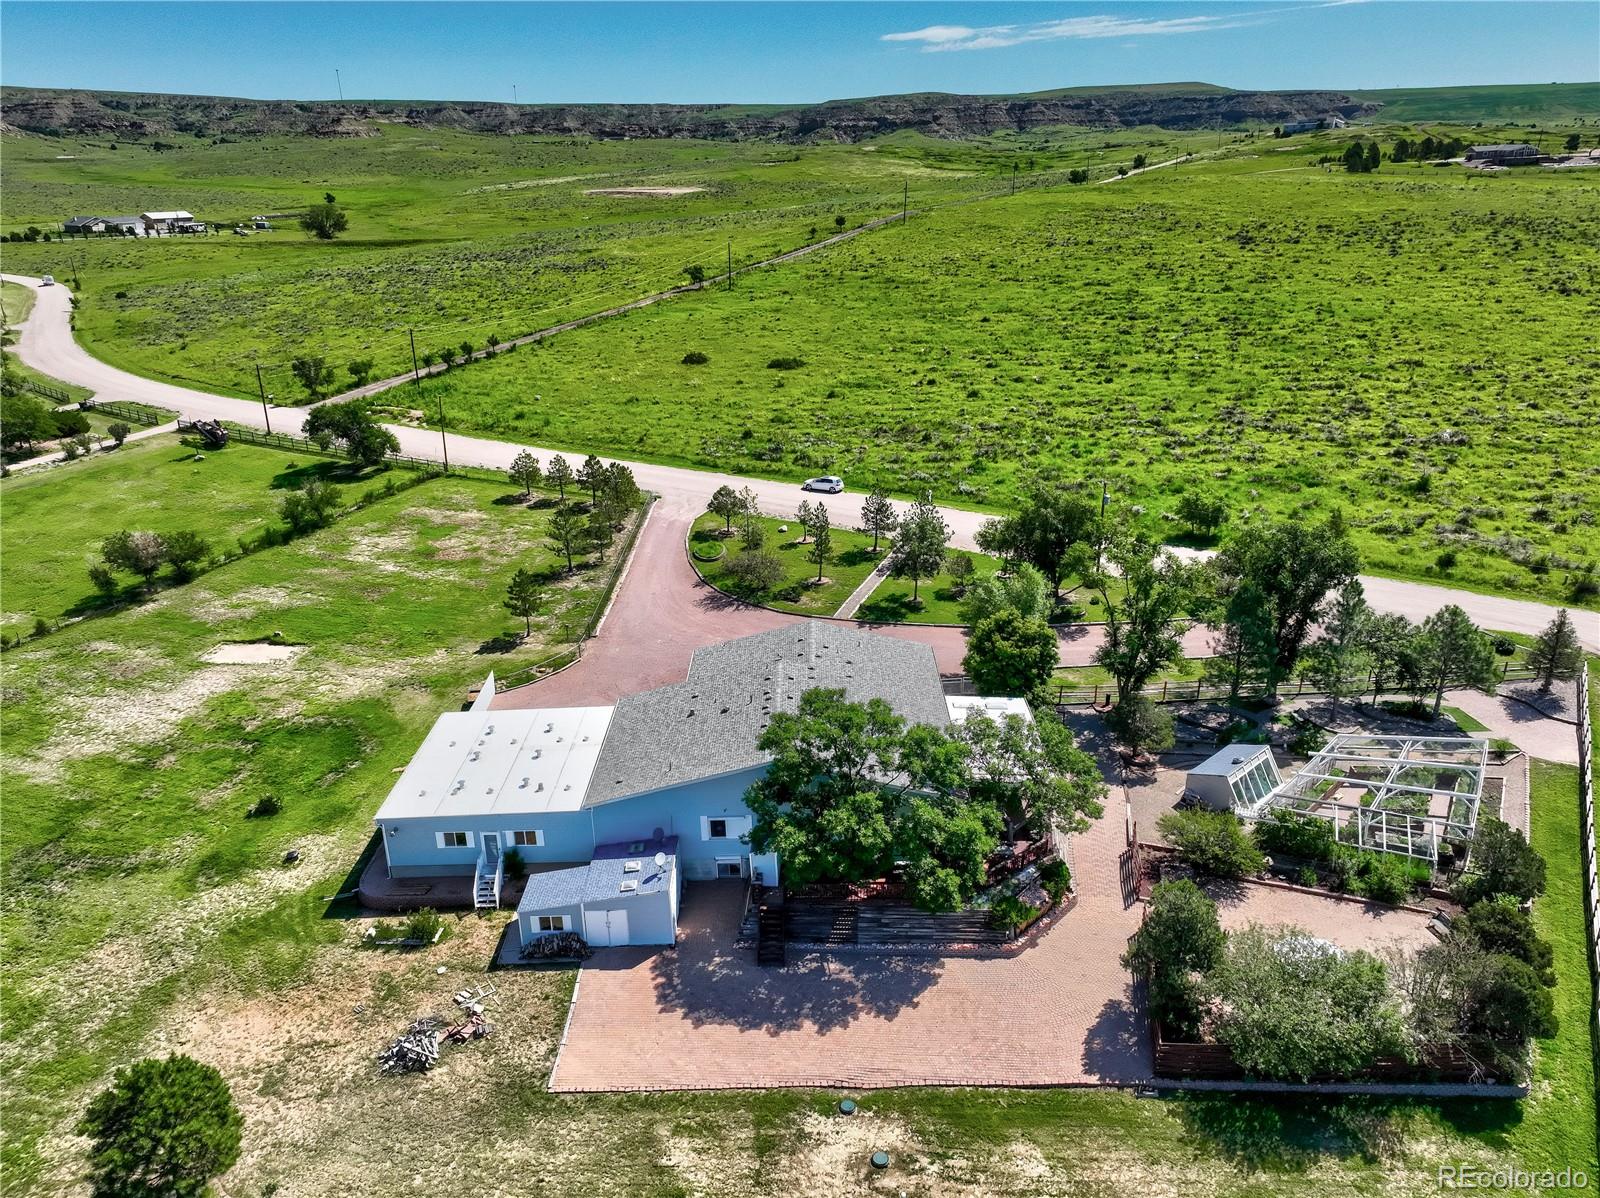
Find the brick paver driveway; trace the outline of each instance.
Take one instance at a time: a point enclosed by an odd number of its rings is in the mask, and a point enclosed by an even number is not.
[[[807,1086],[1129,1084],[1150,1078],[1149,1046],[1130,981],[1117,960],[1138,922],[1139,908],[1125,901],[1119,872],[1122,840],[1121,802],[1113,802],[1108,816],[1075,842],[1081,902],[1034,944],[1014,957],[905,957],[858,952],[806,954],[782,969],[758,968],[752,951],[732,944],[744,896],[741,883],[692,883],[686,888],[676,949],[599,949],[583,969],[565,1046],[550,1085],[557,1091],[634,1090]],[[1224,924],[1295,922],[1346,947],[1374,947],[1390,940],[1425,941],[1425,917],[1259,886],[1220,896]]]

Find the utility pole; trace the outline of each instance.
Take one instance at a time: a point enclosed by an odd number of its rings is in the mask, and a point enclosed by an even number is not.
[[[411,354],[413,361],[414,383],[420,387],[420,374],[415,346],[414,330],[408,330]]]
[[[255,369],[258,385],[258,392],[263,411],[266,432],[271,435],[268,397],[264,390],[264,386],[259,362],[256,362]]]
[[[514,105],[518,103],[517,96],[517,85],[513,83],[513,103]]]
[[[339,69],[336,68],[336,82],[340,102],[342,103],[344,99],[342,91],[342,78]]]
[[[903,181],[903,200],[902,223],[906,222],[908,218],[909,186],[908,181]]]
[[[733,288],[733,272],[731,246],[731,234],[728,239],[727,260],[727,278],[729,291]]]
[[[444,473],[448,474],[449,468],[447,445],[447,439],[445,429],[445,415],[443,401],[443,389],[441,388],[438,398],[441,439],[441,445]]]
[[[1016,189],[1017,176],[1018,172],[1018,165],[1014,161],[1013,166],[1013,171],[1011,179],[1010,195],[1014,197]]]

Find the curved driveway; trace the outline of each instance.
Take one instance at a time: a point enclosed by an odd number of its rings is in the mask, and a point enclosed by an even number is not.
[[[186,417],[228,420],[260,429],[265,423],[260,404],[201,392],[139,377],[97,360],[74,341],[70,321],[70,292],[63,286],[41,287],[37,279],[6,274],[3,278],[35,289],[37,299],[31,315],[21,326],[16,351],[25,364],[64,381],[93,389],[100,399],[138,402],[175,410]],[[668,535],[667,524],[680,526],[700,511],[713,490],[720,485],[752,489],[763,511],[790,516],[801,495],[794,484],[656,464],[628,462],[640,486],[659,495],[650,536],[642,539],[635,566],[616,607],[624,611],[623,599],[641,587],[651,588],[650,626],[702,621],[702,594],[685,604],[683,588],[669,585],[670,569],[690,569],[681,559],[681,532]],[[1555,609],[1540,603],[1372,576],[1362,576],[1369,602],[1375,609],[1421,620],[1449,602],[1460,605],[1479,626],[1521,633],[1536,634],[1550,621]],[[517,452],[528,447],[545,462],[554,452],[496,440],[390,425],[405,454],[438,462],[444,440],[451,463],[506,469]],[[943,507],[957,546],[971,549],[985,514]],[[836,523],[858,525],[862,495],[848,492],[825,500]],[[714,639],[725,639],[748,626],[740,621],[785,617],[747,615],[748,608],[715,612],[710,626],[723,630]],[[1574,619],[1584,645],[1600,653],[1600,613],[1575,610]],[[306,409],[274,408],[271,413],[274,432],[300,432]],[[1085,632],[1068,645],[1063,660],[1086,660],[1093,647],[1093,634]],[[948,631],[905,628],[895,634],[936,641],[956,636]],[[673,542],[664,553],[655,544],[661,537]],[[948,668],[949,648],[940,654],[941,668]],[[1189,647],[1205,651],[1203,635]]]

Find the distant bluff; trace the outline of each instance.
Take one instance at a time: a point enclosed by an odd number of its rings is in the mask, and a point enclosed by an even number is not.
[[[1269,92],[1233,91],[1200,83],[1129,88],[1082,89],[1017,96],[970,96],[930,93],[835,101],[814,105],[636,105],[628,104],[516,105],[482,102],[331,101],[304,102],[9,87],[0,92],[0,118],[9,129],[58,136],[105,136],[133,140],[172,136],[264,135],[373,136],[387,123],[482,132],[627,138],[854,142],[906,129],[947,139],[1056,126],[1115,128],[1152,125],[1181,130],[1249,122],[1276,123],[1338,114],[1348,119],[1374,114],[1382,105],[1329,91]]]

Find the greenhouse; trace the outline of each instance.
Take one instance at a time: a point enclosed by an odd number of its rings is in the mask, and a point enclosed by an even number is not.
[[[1237,802],[1233,810],[1247,818],[1258,818],[1268,810],[1280,808],[1332,821],[1340,842],[1368,849],[1401,854],[1437,863],[1443,847],[1457,853],[1471,841],[1477,822],[1487,760],[1488,742],[1482,738],[1385,736],[1352,734],[1334,737],[1308,764],[1259,802]]]
[[[1211,809],[1243,811],[1261,805],[1282,782],[1270,747],[1263,744],[1236,743],[1229,745],[1189,771],[1186,780],[1186,792],[1193,798]]]

